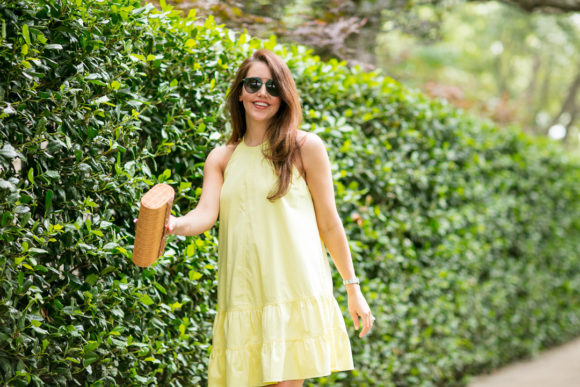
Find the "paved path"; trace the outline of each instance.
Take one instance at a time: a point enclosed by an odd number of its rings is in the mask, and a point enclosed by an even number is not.
[[[561,346],[540,353],[536,358],[526,361],[516,363],[495,371],[489,375],[475,377],[468,386],[471,387],[580,387],[580,337],[570,342]]]

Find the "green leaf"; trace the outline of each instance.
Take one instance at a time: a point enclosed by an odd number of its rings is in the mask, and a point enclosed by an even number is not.
[[[45,196],[45,214],[48,213],[52,206],[52,200],[54,193],[55,192],[49,189],[46,193]]]
[[[27,24],[23,24],[22,27],[22,36],[23,36],[25,40],[27,45],[30,46],[31,44],[29,32],[29,28]]]
[[[4,157],[5,158],[12,159],[18,156],[18,154],[12,149],[2,148],[4,149],[0,149],[0,156]],[[12,108],[13,107],[9,105],[4,109],[4,113],[9,114],[13,114],[17,112]],[[7,113],[6,109],[10,108],[11,112],[12,113]]]
[[[18,214],[22,214],[30,212],[30,208],[26,206],[18,206],[14,208],[14,213]]]
[[[34,325],[31,326],[32,330],[33,330],[38,333],[43,335],[48,334],[48,331],[44,329],[38,327]]]
[[[94,363],[99,360],[99,356],[97,353],[93,352],[88,352],[83,355],[83,366],[87,367],[89,365]]]
[[[200,123],[196,130],[197,133],[202,133],[204,132],[206,128],[206,124],[202,122],[203,123]]]
[[[89,341],[83,348],[84,353],[93,351],[99,347],[99,343],[96,341]]]
[[[28,172],[28,179],[33,186],[34,184],[34,169],[31,167]]]
[[[149,306],[154,304],[154,302],[149,295],[145,294],[144,294],[140,296],[140,300],[144,305]]]
[[[120,319],[123,319],[125,315],[122,309],[118,308],[114,308],[112,309],[111,310],[111,314],[115,316]]]
[[[43,44],[43,45],[47,43],[47,39],[46,38],[42,32],[37,32],[36,35],[36,39],[39,43]]]
[[[99,86],[106,86],[106,83],[100,80],[96,79],[89,79],[88,82]]]
[[[108,274],[117,270],[118,270],[118,268],[114,266],[108,266],[101,272],[101,276],[104,276]]]
[[[49,170],[45,172],[45,175],[53,179],[58,179],[60,177],[60,173],[59,175],[58,171],[53,170]]]
[[[160,284],[158,282],[154,282],[154,286],[162,293],[166,295],[167,293],[166,289]]]
[[[85,278],[85,282],[90,285],[92,286],[98,281],[100,277],[96,274],[90,274]]]
[[[120,245],[116,242],[109,242],[103,246],[103,250],[105,250],[107,251],[115,249],[115,248]]]

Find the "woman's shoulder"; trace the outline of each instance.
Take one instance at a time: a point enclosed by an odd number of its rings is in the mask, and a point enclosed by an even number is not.
[[[302,131],[300,130],[297,135],[298,143],[300,147],[301,169],[307,177],[314,170],[324,165],[326,165],[328,158],[326,147],[322,139],[316,133]]]
[[[206,163],[214,164],[220,167],[221,170],[224,171],[233,153],[237,146],[237,144],[224,144],[226,145],[221,145],[214,148],[209,154],[206,159]]]
[[[310,132],[299,130],[297,134],[297,141],[299,145],[302,155],[306,156],[314,154],[318,154],[321,152],[326,153],[326,147],[323,141],[317,134]]]

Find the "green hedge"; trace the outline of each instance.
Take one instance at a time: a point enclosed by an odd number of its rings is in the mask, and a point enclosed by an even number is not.
[[[214,20],[199,21],[192,13],[186,19],[166,6],[161,12],[136,0],[76,1],[5,0],[0,6],[0,361],[0,383],[11,385],[205,385],[216,297],[216,230],[194,238],[169,237],[165,256],[149,269],[139,269],[130,262],[138,198],[155,182],[167,182],[176,188],[175,214],[187,213],[199,199],[203,162],[208,152],[225,138],[229,126],[223,112],[224,97],[237,65],[257,47],[269,47],[286,59],[297,81],[305,112],[304,129],[318,133],[329,145],[340,213],[348,233],[358,275],[377,320],[370,336],[359,340],[346,311],[346,296],[335,269],[335,290],[350,331],[357,370],[315,380],[316,385],[403,386],[462,385],[469,377],[580,334],[580,161],[568,158],[557,145],[470,118],[440,102],[432,101],[377,73],[366,73],[336,61],[322,62],[303,47],[277,45],[274,38],[265,42],[215,26]]]

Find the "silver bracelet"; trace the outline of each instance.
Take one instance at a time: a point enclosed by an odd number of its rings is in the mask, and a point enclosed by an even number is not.
[[[355,277],[354,278],[346,280],[343,280],[343,284],[345,285],[354,284],[360,284],[359,278]]]

